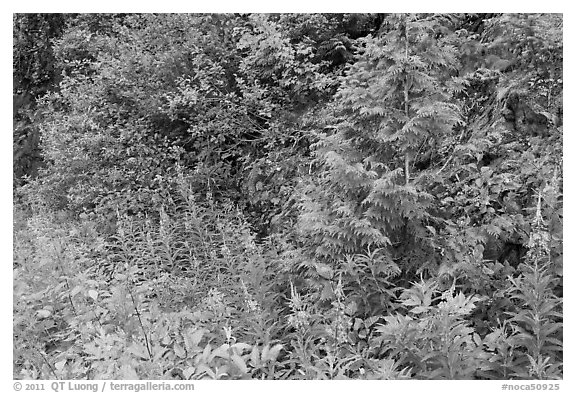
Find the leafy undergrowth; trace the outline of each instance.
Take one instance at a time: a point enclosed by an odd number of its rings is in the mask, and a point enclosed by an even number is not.
[[[502,291],[510,300],[505,312],[501,308],[498,323],[487,335],[476,325],[482,317],[474,316],[478,306],[498,299],[464,292],[455,281],[448,288],[438,279],[419,280],[404,288],[393,283],[398,271],[392,268],[375,273],[381,279],[373,285],[380,289],[389,303],[384,313],[363,318],[353,290],[354,280],[347,268],[333,269],[321,263],[306,262],[293,250],[281,250],[268,243],[256,243],[241,213],[231,205],[217,206],[209,197],[205,203],[198,203],[190,191],[180,186],[178,196],[160,198],[155,217],[118,217],[118,234],[105,240],[88,214],[77,220],[43,211],[27,212],[15,210],[14,329],[14,377],[29,379],[363,379],[444,379],[562,378],[562,333],[561,298],[554,294],[559,278],[550,266],[547,233],[538,214],[534,220],[529,253],[516,276],[510,275]],[[307,284],[292,282],[294,266],[313,265]],[[353,263],[371,265],[370,256],[358,256]]]
[[[14,377],[20,379],[404,379],[558,379],[563,377],[562,265],[563,223],[563,15],[559,14],[44,14],[14,14],[14,24],[14,298]]]

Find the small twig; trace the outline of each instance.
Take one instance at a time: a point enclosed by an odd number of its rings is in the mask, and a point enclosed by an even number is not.
[[[78,314],[74,305],[71,295],[71,289],[69,285],[68,279],[66,277],[65,282],[68,292],[67,296],[71,305],[71,307],[75,315],[77,316]]]
[[[66,277],[64,267],[63,259],[61,255],[61,249],[59,250],[54,243],[53,245],[52,243],[53,250],[54,248],[56,258],[58,262],[58,266],[64,275]],[[73,311],[76,316],[78,315],[71,296],[71,289],[67,278],[65,278],[65,284],[68,292],[67,295]],[[63,247],[62,243],[60,243],[60,247]]]
[[[60,379],[56,373],[54,369],[42,352],[37,348],[35,348],[36,350],[40,355],[43,359],[44,361],[47,365],[52,373],[58,380]]]
[[[443,166],[443,167],[438,170],[436,174],[437,175],[439,175],[448,165],[452,160],[454,156],[453,154],[452,154]]]
[[[426,137],[426,138],[420,145],[414,157],[413,158],[412,168],[414,168],[414,166],[418,159],[424,149],[424,147],[428,142],[430,138],[431,137]]]
[[[451,155],[444,165],[443,165],[441,169],[437,171],[436,175],[439,175],[448,165],[452,160],[454,157],[456,146],[460,143],[461,143],[465,133],[466,128],[463,128],[462,131],[461,131],[457,141],[454,145],[453,150]]]
[[[149,360],[152,360],[152,355],[145,328],[144,327],[141,317],[141,315],[139,311],[133,295],[131,290],[129,289],[128,289],[131,299],[135,308],[136,314],[143,332],[147,351],[149,355]]]

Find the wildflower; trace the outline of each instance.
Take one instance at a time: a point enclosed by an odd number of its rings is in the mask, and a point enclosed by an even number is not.
[[[224,294],[215,288],[211,288],[207,296],[204,300],[204,305],[211,311],[217,315],[222,316],[227,315],[228,311],[225,304],[224,299]]]
[[[310,317],[310,315],[306,309],[305,305],[300,296],[295,289],[292,282],[290,282],[291,288],[291,296],[290,305],[293,314],[289,316],[288,320],[289,324],[298,329],[308,325]]]
[[[259,304],[248,291],[248,290],[243,280],[241,280],[241,284],[243,289],[244,295],[245,300],[249,311],[257,313],[261,313],[261,309]]]
[[[230,345],[232,341],[236,341],[236,339],[233,335],[232,337],[232,327],[228,325],[229,326],[224,326],[223,329],[226,339],[227,343]]]

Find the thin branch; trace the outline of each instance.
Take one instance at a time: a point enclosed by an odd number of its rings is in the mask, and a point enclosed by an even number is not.
[[[410,118],[409,117],[409,95],[408,72],[405,68],[406,75],[404,89],[404,108],[406,119]],[[405,151],[404,160],[405,182],[407,186],[409,184],[410,174],[409,165],[410,167],[410,162],[409,151]],[[405,67],[407,67],[409,53],[408,32],[408,17],[406,14],[405,19],[405,54],[406,62]]]
[[[462,142],[466,129],[467,128],[463,127],[457,140],[454,144],[452,152],[449,158],[443,166],[437,171],[436,175],[439,175],[448,165],[452,160],[453,159],[455,154],[456,146]]]
[[[36,350],[48,367],[57,380],[62,379],[60,378],[59,378],[54,369],[42,351],[39,350],[34,343],[31,342],[31,340],[24,336],[24,339],[32,349]]]
[[[128,289],[131,299],[135,308],[136,314],[143,332],[147,351],[149,356],[149,360],[152,360],[152,355],[149,342],[148,339],[147,334],[142,321],[140,312],[139,311],[133,295],[131,290],[129,289]]]
[[[71,290],[68,279],[66,277],[65,282],[65,284],[67,288],[68,291],[67,296],[71,305],[71,307],[75,315],[78,316],[78,314],[74,305],[71,295]]]
[[[51,364],[49,363],[47,358],[44,355],[38,348],[34,348],[40,355],[49,368],[52,373],[58,380],[62,378],[59,378]]]
[[[443,166],[437,171],[436,175],[439,175],[448,165],[452,160],[454,156],[454,154],[452,154]]]

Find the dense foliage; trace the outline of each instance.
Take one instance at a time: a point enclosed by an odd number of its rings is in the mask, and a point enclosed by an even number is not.
[[[92,379],[561,379],[563,375],[562,163],[563,67],[562,15],[549,14],[85,14],[14,15],[14,378]]]

